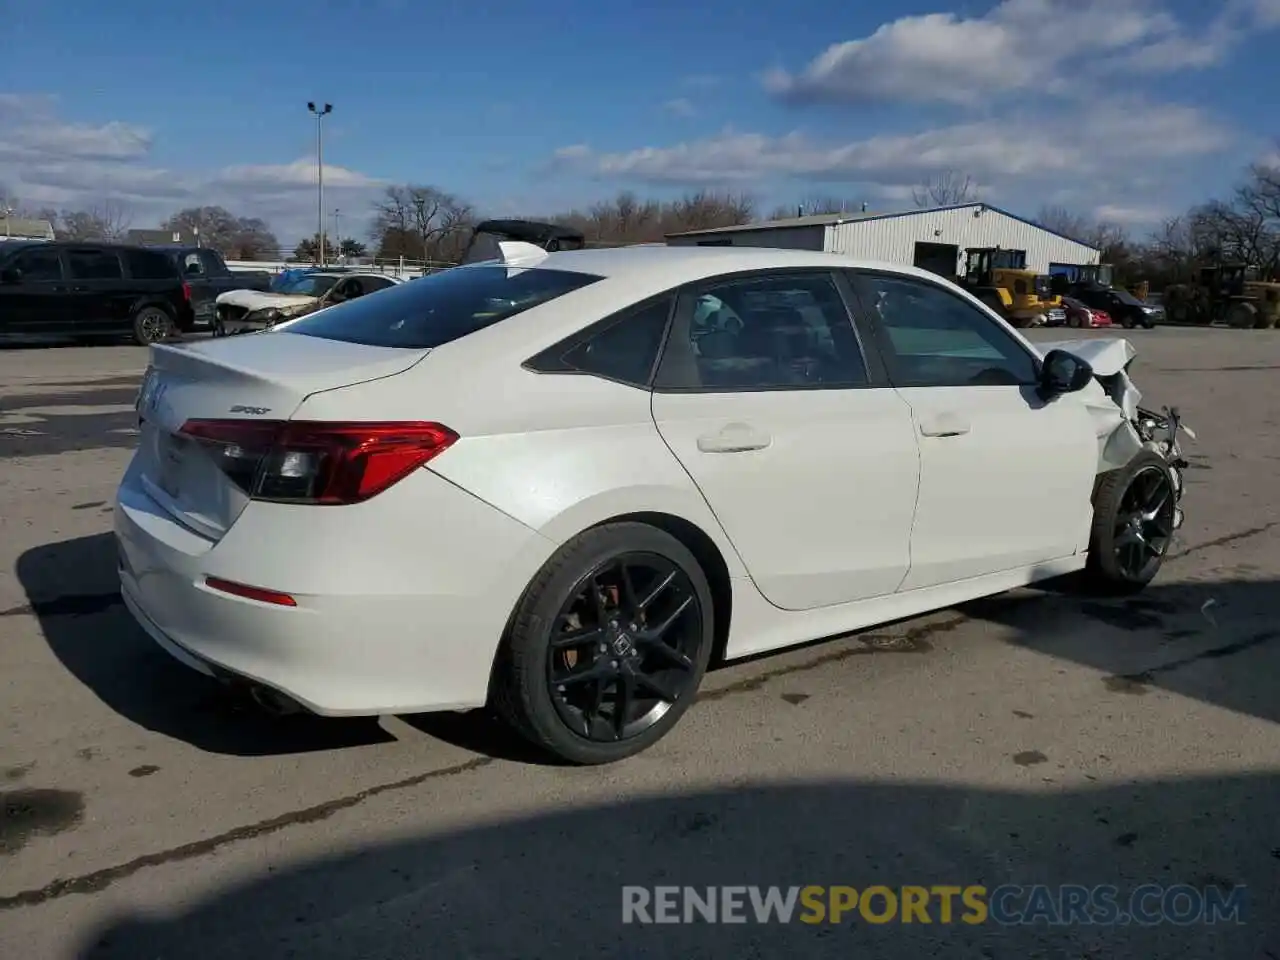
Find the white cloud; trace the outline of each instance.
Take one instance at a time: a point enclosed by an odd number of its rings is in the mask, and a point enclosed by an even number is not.
[[[212,178],[215,183],[252,189],[314,187],[317,182],[317,166],[313,160],[303,158],[284,165],[240,165],[223,168]],[[325,164],[323,169],[325,189],[362,188],[379,186],[380,181],[346,168]]]
[[[675,98],[666,102],[663,106],[665,111],[675,116],[685,118],[690,118],[696,115],[696,109],[690,100],[686,98]]]
[[[1153,156],[1165,167],[1184,159],[1214,154],[1231,144],[1232,134],[1192,107],[1116,101],[1089,110],[1087,116],[1048,117],[1032,112],[1012,112],[998,119],[971,122],[908,134],[880,135],[839,143],[819,142],[797,131],[780,137],[728,130],[716,136],[669,146],[600,153],[580,144],[557,151],[556,158],[562,165],[600,177],[663,184],[742,184],[786,177],[871,184],[902,188],[941,171],[958,170],[984,184],[1077,183],[1098,177],[1130,186],[1148,178]],[[1070,137],[1027,136],[1027,130],[1071,130]]]
[[[1208,6],[1218,11],[1206,24],[1186,25],[1152,0],[1004,0],[985,15],[965,18],[949,12],[910,16],[883,25],[869,36],[832,45],[796,74],[778,68],[763,76],[767,90],[789,102],[833,101],[850,103],[888,101],[982,106],[994,96],[1027,94],[1069,94],[1095,79],[1120,72],[1163,72],[1207,67],[1219,62],[1244,37],[1247,26],[1280,23],[1280,0],[1221,0]]]
[[[1096,222],[1115,224],[1126,228],[1151,227],[1159,224],[1174,215],[1174,211],[1162,204],[1128,205],[1104,204],[1092,210],[1092,217]]]
[[[62,120],[56,97],[0,92],[0,183],[26,207],[86,208],[113,199],[132,211],[135,226],[150,226],[184,206],[221,205],[241,216],[259,216],[267,218],[283,242],[313,230],[316,166],[314,160],[301,158],[290,163],[237,165],[213,170],[171,170],[150,163],[155,137],[146,128],[117,119],[93,125]],[[326,203],[354,209],[365,204],[381,182],[353,169],[325,164]]]

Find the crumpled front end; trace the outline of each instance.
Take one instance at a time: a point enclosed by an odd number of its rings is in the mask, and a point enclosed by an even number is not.
[[[1182,432],[1194,440],[1196,434],[1183,424],[1177,407],[1165,408],[1159,413],[1141,405],[1142,394],[1129,375],[1129,369],[1137,354],[1136,348],[1124,337],[1039,343],[1038,347],[1046,353],[1053,349],[1066,350],[1090,363],[1103,395],[1088,398],[1086,402],[1094,417],[1099,439],[1098,474],[1122,468],[1144,449],[1151,450],[1161,456],[1168,464],[1179,506],[1175,511],[1173,528],[1178,529],[1183,523],[1183,512],[1180,506],[1185,484],[1184,472],[1188,465],[1182,454],[1179,436]]]

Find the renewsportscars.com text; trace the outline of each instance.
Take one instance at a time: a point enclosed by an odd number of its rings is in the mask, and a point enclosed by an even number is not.
[[[1146,925],[1243,924],[1246,889],[1147,884],[1125,893],[1113,885],[1004,885],[990,889],[980,885],[832,886],[722,886],[718,887],[630,886],[622,887],[622,921],[630,924],[727,923],[788,924],[889,923],[1101,925]]]

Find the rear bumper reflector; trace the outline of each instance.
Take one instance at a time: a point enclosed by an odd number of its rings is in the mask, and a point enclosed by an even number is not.
[[[265,603],[282,606],[293,607],[297,606],[296,600],[288,594],[280,592],[242,584],[214,577],[205,577],[205,585],[211,589],[232,595]]]

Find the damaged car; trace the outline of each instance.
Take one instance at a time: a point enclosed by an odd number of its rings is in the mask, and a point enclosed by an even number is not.
[[[881,625],[1071,573],[1108,592],[1141,591],[1158,573],[1182,518],[1181,416],[1145,407],[1131,374],[1135,353],[1124,339],[1034,345],[969,293],[930,272],[823,253],[765,248],[644,246],[552,252],[527,245],[286,322],[271,335],[153,347],[137,405],[142,440],[118,488],[115,507],[122,598],[159,646],[192,669],[247,689],[271,711],[353,716],[492,708],[532,743],[567,762],[598,765],[638,753],[662,739],[694,701],[708,666]]]
[[[361,273],[342,270],[326,271],[308,271],[269,291],[237,289],[219,295],[216,300],[213,335],[218,336],[269,329],[284,321],[298,318],[326,307],[389,288],[405,281],[398,277],[375,273]]]

